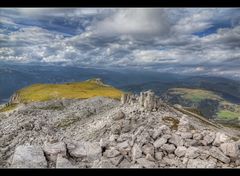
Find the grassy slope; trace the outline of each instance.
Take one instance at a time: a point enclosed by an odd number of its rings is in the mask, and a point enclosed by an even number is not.
[[[171,93],[174,94],[181,95],[182,97],[195,103],[198,103],[202,101],[202,100],[209,99],[219,100],[220,102],[220,104],[227,104],[236,108],[233,110],[220,109],[217,114],[217,117],[220,119],[224,119],[228,120],[235,119],[239,117],[240,117],[240,106],[233,105],[232,103],[228,102],[218,95],[211,91],[204,90],[200,89],[179,88],[173,88],[172,90],[171,88]]]
[[[239,112],[235,112],[227,110],[220,110],[217,114],[217,116],[221,119],[229,119],[227,120],[235,119],[239,117],[240,117],[240,113]]]
[[[21,89],[18,93],[22,102],[41,101],[45,101],[53,99],[62,99],[60,98],[69,99],[83,99],[90,98],[96,96],[101,96],[108,97],[116,99],[120,99],[122,92],[122,91],[110,86],[100,84],[94,80],[87,80],[89,81],[60,84],[35,84],[25,88]]]
[[[79,82],[60,84],[35,84],[24,88],[18,91],[17,92],[19,96],[19,99],[21,103],[25,103],[41,101],[46,101],[54,99],[84,99],[99,96],[107,97],[115,99],[120,99],[121,95],[123,92],[113,87],[99,83],[94,79],[90,80],[88,80],[83,82]],[[8,106],[1,109],[0,108],[0,112],[3,112],[14,109],[17,105],[18,104],[14,104]]]

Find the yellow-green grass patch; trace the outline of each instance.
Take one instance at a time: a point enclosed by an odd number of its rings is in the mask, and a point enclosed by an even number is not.
[[[29,102],[44,101],[55,99],[85,99],[97,96],[109,97],[110,98],[116,99],[120,99],[121,96],[123,92],[122,91],[110,86],[101,84],[94,80],[87,80],[89,81],[60,84],[35,84],[28,87],[22,89],[18,91],[20,102],[27,103]]]
[[[218,118],[223,119],[232,120],[230,119],[235,119],[240,117],[240,113],[239,112],[235,112],[227,110],[220,110],[217,114]]]

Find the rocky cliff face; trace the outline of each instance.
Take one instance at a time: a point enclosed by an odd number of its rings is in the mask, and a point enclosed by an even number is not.
[[[101,97],[97,97],[84,100],[61,100],[29,104],[9,113],[0,113],[0,115],[8,116],[0,124],[1,133],[0,136],[0,163],[1,167],[26,168],[223,168],[221,167],[230,168],[240,167],[240,148],[239,132],[235,131],[219,126],[214,126],[193,116],[185,114],[161,101],[152,91],[141,92],[140,95],[126,94],[122,95],[121,102],[115,100]]]

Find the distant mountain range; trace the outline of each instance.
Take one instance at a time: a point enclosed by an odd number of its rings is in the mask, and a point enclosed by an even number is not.
[[[11,95],[17,90],[35,83],[60,83],[81,81],[93,78],[101,78],[106,83],[123,90],[138,93],[145,90],[151,89],[160,95],[167,91],[168,89],[180,87],[191,88],[199,88],[213,91],[217,93],[221,93],[222,96],[229,101],[235,103],[240,103],[240,82],[238,81],[220,77],[200,76],[190,76],[167,73],[163,73],[151,71],[131,70],[124,69],[120,70],[111,70],[90,68],[86,68],[55,66],[26,65],[0,64],[0,102],[6,102]]]

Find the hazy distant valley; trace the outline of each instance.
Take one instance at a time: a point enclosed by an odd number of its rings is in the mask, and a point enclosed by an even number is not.
[[[51,66],[25,65],[4,65],[4,64],[0,66],[1,77],[0,78],[0,102],[6,103],[11,95],[18,90],[36,83],[49,83],[53,84],[57,83],[76,82],[82,81],[94,78],[101,78],[105,83],[127,92],[137,93],[151,89],[152,90],[172,105],[176,104],[180,104],[185,107],[196,109],[204,116],[210,119],[215,119],[219,116],[218,120],[233,120],[238,118],[240,99],[240,82],[238,81],[219,77],[201,76],[191,76],[145,71],[144,72],[136,70],[108,70],[104,69],[82,68],[73,67]],[[207,94],[198,94],[202,99],[198,102],[198,106],[194,100],[188,99],[187,100],[183,97],[179,96],[182,92],[173,94],[169,93],[174,88],[186,88],[186,90],[194,90],[195,94],[204,90],[212,92],[217,98],[213,101],[211,95]],[[218,103],[224,101],[225,103]]]

